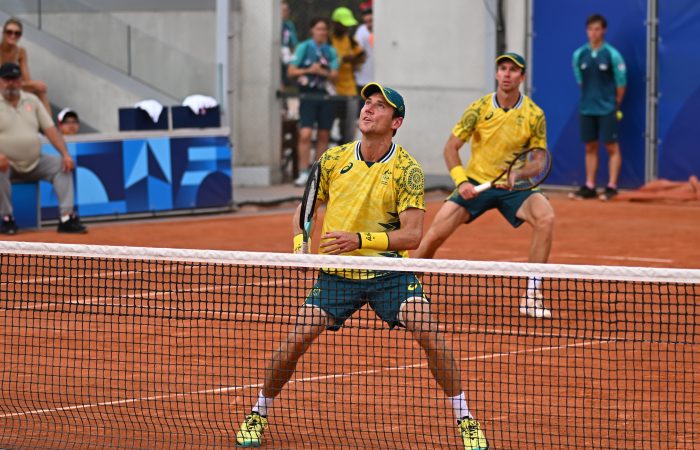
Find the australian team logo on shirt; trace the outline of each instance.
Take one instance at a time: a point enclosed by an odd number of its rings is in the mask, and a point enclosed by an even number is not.
[[[383,174],[380,181],[381,184],[387,186],[391,177],[391,172],[390,170],[386,170]]]
[[[340,170],[340,174],[344,174],[351,170],[352,166],[353,168],[353,163],[351,162],[345,166]]]

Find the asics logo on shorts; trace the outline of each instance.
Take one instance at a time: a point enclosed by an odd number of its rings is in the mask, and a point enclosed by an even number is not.
[[[417,289],[418,288],[418,284],[414,283],[410,283],[407,288],[409,291],[413,291]]]

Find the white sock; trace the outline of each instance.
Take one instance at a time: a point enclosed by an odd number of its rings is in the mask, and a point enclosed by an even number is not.
[[[473,419],[473,417],[467,405],[464,392],[461,392],[458,396],[448,397],[450,401],[456,417],[458,421],[466,417]]]
[[[272,407],[272,405],[274,398],[265,397],[263,394],[262,389],[259,393],[258,400],[254,407],[253,406],[252,411],[256,412],[265,418],[268,414],[268,409]]]
[[[62,223],[65,222],[70,219],[70,215],[68,214],[64,214],[66,215],[61,215],[60,220]]]
[[[530,277],[528,278],[527,289],[527,293],[529,294],[533,294],[541,290],[542,282],[542,277]]]

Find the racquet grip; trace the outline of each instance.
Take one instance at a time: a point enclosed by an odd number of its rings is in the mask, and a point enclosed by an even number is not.
[[[302,233],[298,233],[300,234],[296,234],[293,238],[293,252],[296,253],[307,253],[308,246],[308,242],[304,242],[303,235]]]
[[[480,193],[489,189],[492,187],[492,182],[488,182],[475,186],[474,190],[478,193]]]

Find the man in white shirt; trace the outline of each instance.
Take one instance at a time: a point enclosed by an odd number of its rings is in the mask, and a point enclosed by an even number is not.
[[[371,0],[360,4],[361,15],[363,23],[357,29],[354,36],[355,40],[362,48],[366,56],[365,62],[355,70],[355,80],[358,87],[358,93],[367,84],[374,81],[374,67],[373,50],[374,44],[373,25],[372,4]]]

